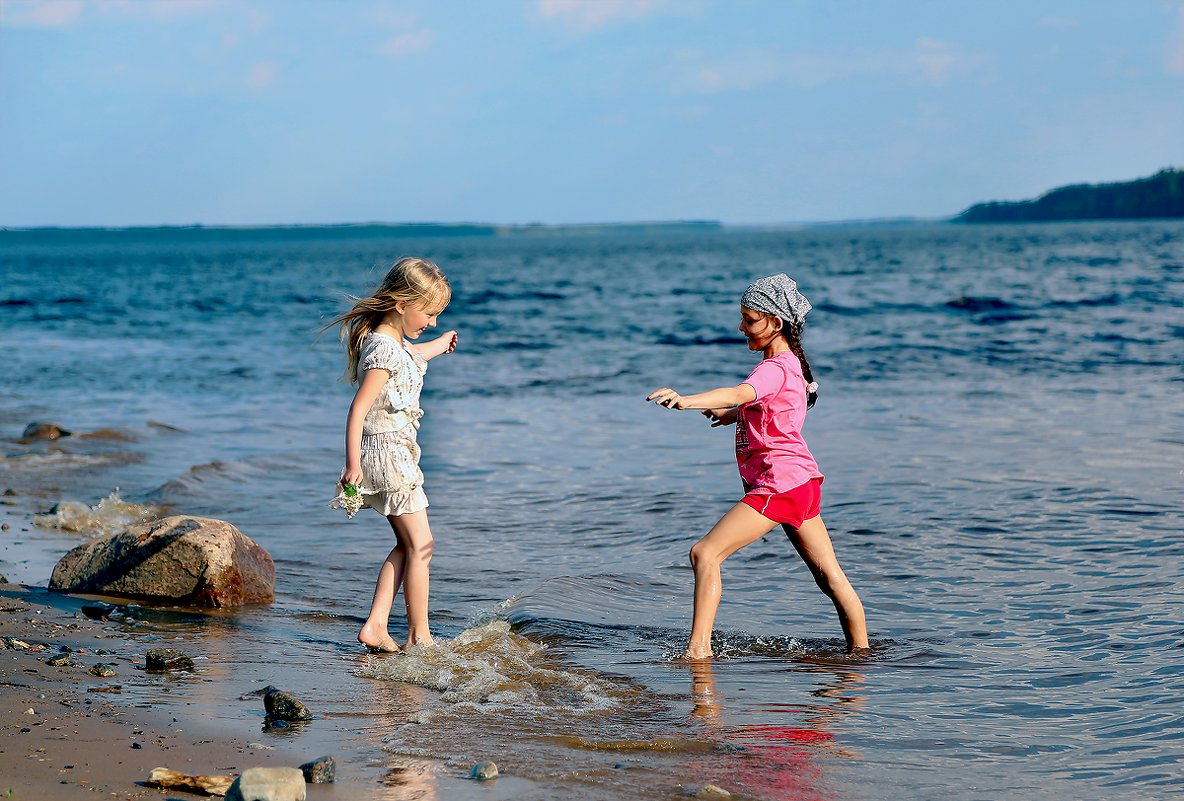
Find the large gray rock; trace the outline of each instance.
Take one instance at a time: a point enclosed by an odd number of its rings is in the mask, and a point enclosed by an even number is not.
[[[125,532],[81,545],[63,556],[54,569],[49,586],[50,590],[95,593],[158,600],[209,607],[232,607],[253,603],[271,603],[274,599],[274,563],[268,552],[225,521],[191,516],[173,516],[131,527]]]
[[[257,767],[245,770],[231,785],[226,794],[226,801],[306,801],[306,785],[304,776],[300,769],[283,767]]]

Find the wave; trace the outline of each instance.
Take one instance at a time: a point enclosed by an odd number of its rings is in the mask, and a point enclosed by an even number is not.
[[[117,489],[93,506],[78,502],[64,502],[57,504],[51,512],[33,516],[33,524],[42,528],[105,536],[123,531],[133,525],[158,518],[161,514],[160,508],[150,504],[137,504],[123,500]]]

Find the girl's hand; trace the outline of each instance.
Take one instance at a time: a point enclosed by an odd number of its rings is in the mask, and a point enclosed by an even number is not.
[[[349,483],[359,487],[362,483],[363,473],[360,466],[351,466],[347,465],[344,469],[341,475],[340,482],[343,484]]]
[[[456,349],[458,342],[458,335],[456,331],[447,331],[440,337],[447,342],[444,353],[451,353]]]
[[[717,427],[734,424],[737,418],[737,410],[734,408],[716,408],[712,409],[705,409],[701,413],[711,421],[711,427]]]
[[[683,397],[673,390],[667,387],[664,387],[651,393],[647,396],[646,401],[655,401],[657,404],[668,408],[680,410],[685,408]]]

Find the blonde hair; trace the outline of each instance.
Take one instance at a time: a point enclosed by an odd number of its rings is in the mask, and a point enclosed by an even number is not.
[[[347,363],[345,378],[351,384],[357,381],[357,370],[362,342],[400,302],[419,310],[438,313],[446,307],[451,297],[451,286],[440,268],[434,262],[414,257],[403,257],[390,268],[379,287],[369,296],[362,298],[348,296],[354,301],[351,309],[328,323],[323,330],[341,325],[340,338],[346,347]]]

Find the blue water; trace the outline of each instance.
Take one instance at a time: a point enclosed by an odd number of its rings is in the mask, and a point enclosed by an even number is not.
[[[1184,223],[1150,222],[975,227],[933,226],[416,239],[149,239],[0,234],[0,335],[8,379],[0,404],[0,434],[8,440],[0,480],[45,507],[59,499],[94,504],[117,488],[133,502],[230,520],[277,559],[277,603],[238,619],[260,649],[298,645],[317,679],[304,692],[377,732],[390,757],[455,767],[491,753],[531,798],[667,798],[709,782],[758,799],[1167,798],[1182,791],[1184,599],[1181,591],[1184,515]],[[772,534],[726,562],[715,664],[695,669],[670,661],[685,642],[692,582],[686,551],[739,496],[729,432],[642,402],[659,385],[690,392],[739,382],[754,363],[737,331],[739,294],[753,277],[788,271],[814,304],[804,341],[822,390],[804,432],[827,478],[822,508],[840,560],[863,598],[876,651],[869,660],[846,659],[833,613],[784,539]],[[333,333],[317,339],[317,327],[343,308],[341,293],[366,293],[394,258],[411,253],[437,260],[456,290],[440,326],[459,330],[459,350],[430,364],[421,441],[437,549],[432,565],[433,629],[458,643],[436,656],[358,661],[351,643],[390,538],[380,519],[325,509],[339,471],[349,387],[337,379],[344,365]],[[0,549],[0,571],[17,581],[44,585],[53,562],[84,535],[36,529]],[[32,419],[105,435],[46,446],[14,442]],[[424,787],[392,782],[386,797],[417,797]]]

